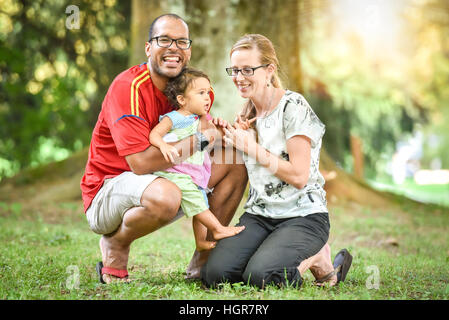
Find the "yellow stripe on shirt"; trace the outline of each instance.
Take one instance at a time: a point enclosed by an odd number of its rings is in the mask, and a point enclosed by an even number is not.
[[[131,113],[132,115],[136,115],[135,113],[134,102],[135,98],[134,97],[136,96],[138,101],[138,93],[135,86],[136,82],[143,77],[148,76],[149,76],[148,72],[148,68],[147,70],[138,76],[134,79],[131,85]]]
[[[136,86],[136,104],[136,109],[135,107],[136,114],[134,115],[139,116],[139,106],[138,91],[141,84],[147,80],[150,79],[150,75],[148,73],[148,75],[138,82]]]

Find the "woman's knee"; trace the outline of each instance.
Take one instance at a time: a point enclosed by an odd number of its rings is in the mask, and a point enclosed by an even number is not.
[[[248,265],[243,274],[243,280],[245,284],[257,286],[257,287],[262,288],[265,286],[265,282],[266,272],[261,266],[252,266]]]
[[[226,269],[225,271],[223,267],[218,264],[210,263],[208,263],[202,268],[201,273],[201,278],[204,284],[208,287],[215,287],[217,284],[225,282],[229,280],[226,274]]]
[[[236,281],[235,276],[230,270],[226,265],[219,261],[215,260],[209,260],[203,268],[201,272],[201,277],[205,285],[209,287],[216,287],[218,284],[228,282],[232,283]]]
[[[201,271],[201,277],[204,284],[209,287],[214,287],[218,284],[227,282],[232,283],[241,281],[241,272],[237,266],[233,265],[230,261],[226,261],[226,259],[223,259],[223,255],[213,255],[215,249],[214,249],[206,264],[204,266]]]
[[[263,266],[249,265],[243,274],[243,279],[245,284],[256,286],[263,289],[267,285],[278,285],[276,286],[290,285],[300,287],[302,283],[302,279],[300,273],[296,267],[286,268],[281,268],[274,270],[268,270],[263,268]]]

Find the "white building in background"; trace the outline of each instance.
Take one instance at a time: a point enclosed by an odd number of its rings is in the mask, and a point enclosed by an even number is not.
[[[406,178],[413,178],[416,184],[420,185],[437,184],[449,184],[449,170],[445,170],[441,168],[441,159],[437,158],[433,159],[429,169],[421,169],[420,163],[423,153],[424,136],[421,131],[417,131],[412,138],[406,141],[401,141],[397,143],[396,151],[392,159],[390,168],[392,177],[395,184],[402,184]],[[434,145],[438,144],[438,136],[430,136],[427,143]]]
[[[420,160],[423,154],[423,140],[424,138],[422,132],[418,131],[409,140],[405,141],[399,141],[397,144],[396,151],[392,158],[391,167],[391,173],[394,183],[398,184],[402,184],[406,178],[414,177],[415,173],[420,169]]]

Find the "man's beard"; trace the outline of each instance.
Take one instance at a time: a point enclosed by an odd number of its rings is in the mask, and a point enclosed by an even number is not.
[[[168,78],[173,78],[179,75],[184,67],[185,67],[185,63],[179,70],[178,69],[174,69],[167,72],[167,71],[162,70],[162,69],[158,63],[157,61],[153,60],[151,64],[152,68],[153,71],[160,76]],[[175,70],[177,70],[179,71],[175,71]]]

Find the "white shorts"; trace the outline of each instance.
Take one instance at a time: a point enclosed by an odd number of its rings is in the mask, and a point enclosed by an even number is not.
[[[105,180],[103,185],[97,193],[86,213],[86,217],[88,221],[91,230],[99,234],[109,234],[115,231],[119,227],[122,222],[125,212],[132,208],[141,206],[141,198],[145,190],[155,179],[160,177],[151,174],[141,175],[137,175],[132,172],[125,172],[115,177]],[[172,222],[175,221],[184,215],[181,208]]]

